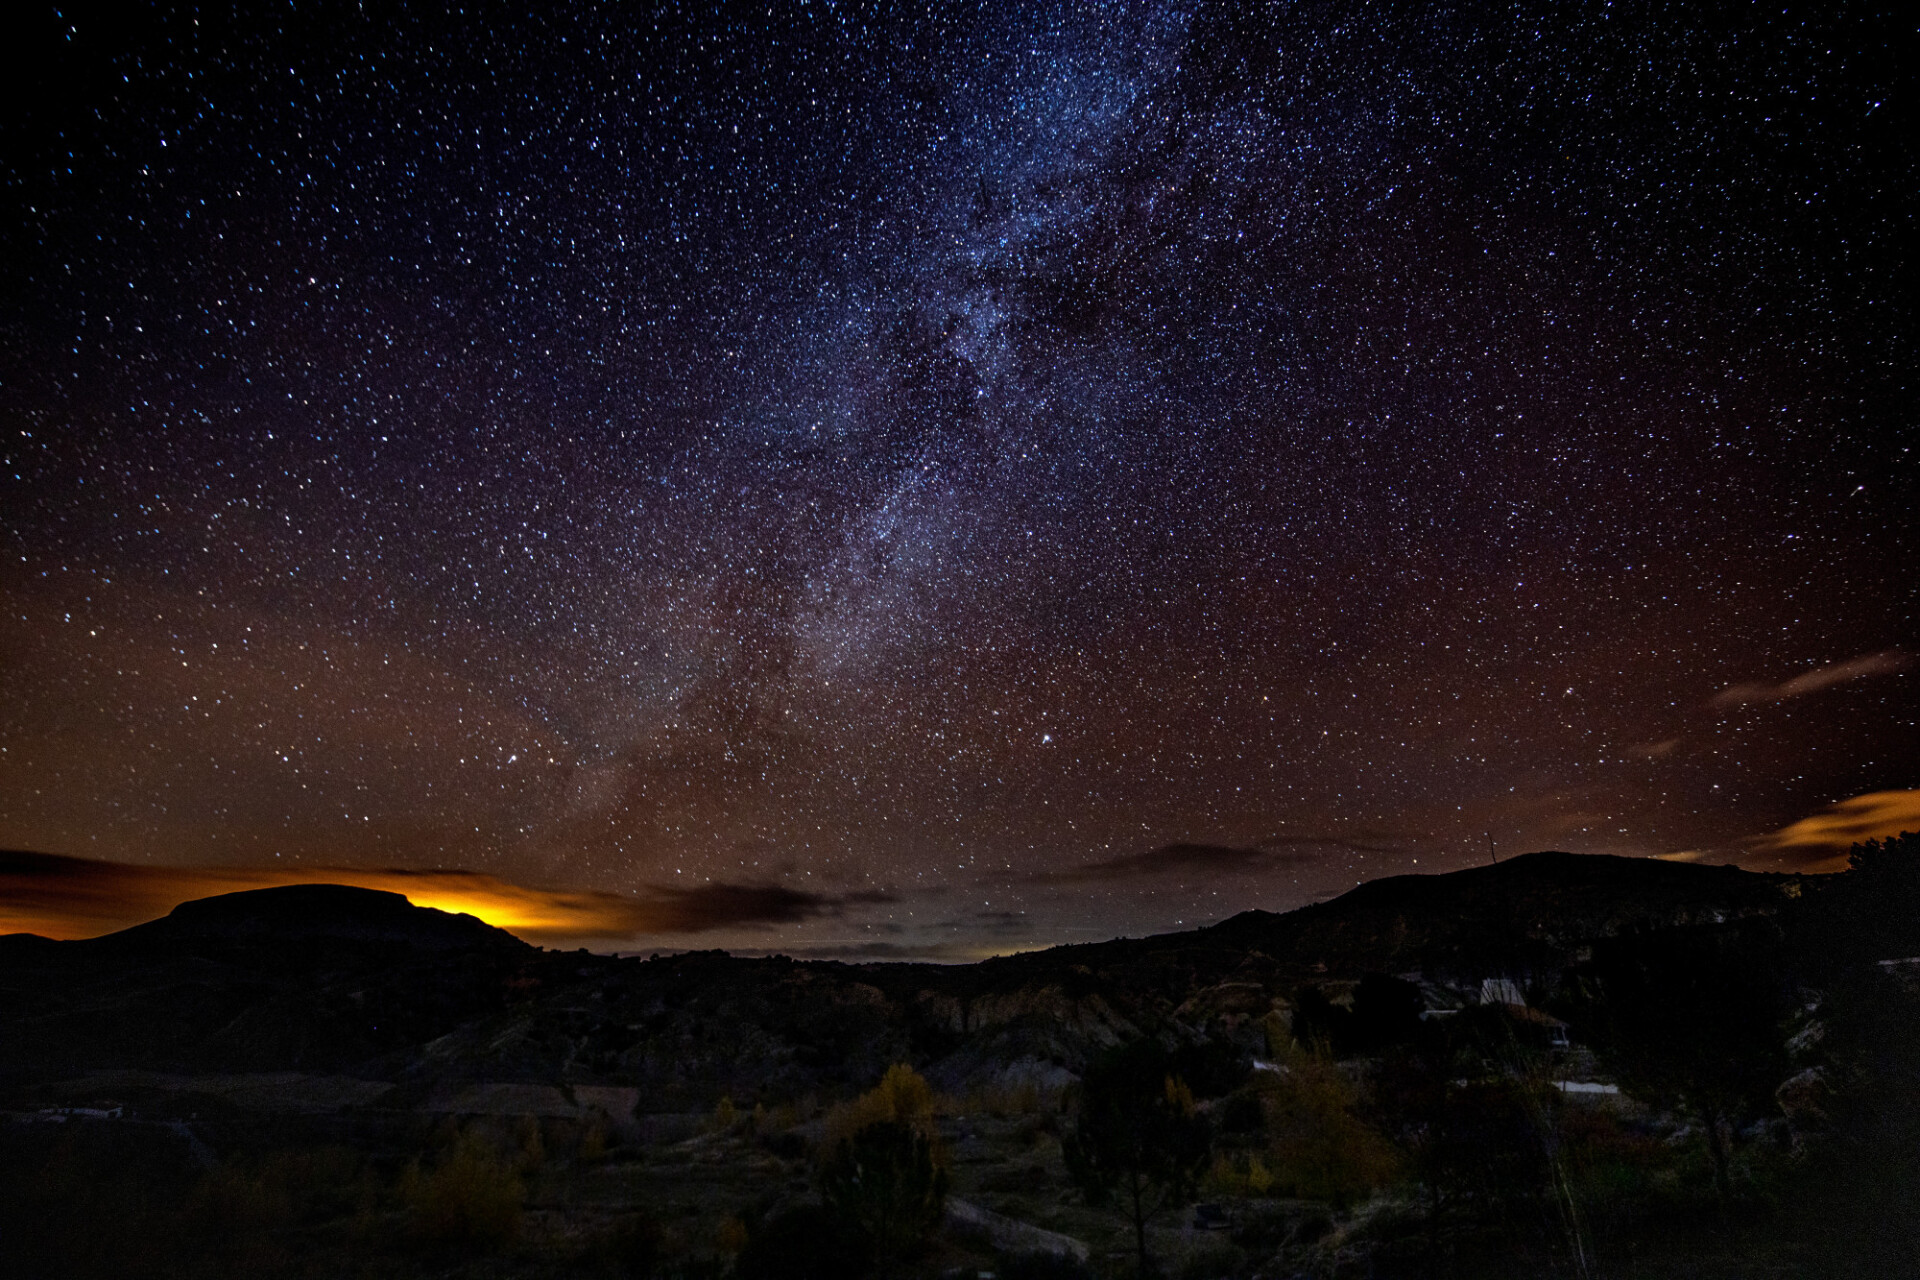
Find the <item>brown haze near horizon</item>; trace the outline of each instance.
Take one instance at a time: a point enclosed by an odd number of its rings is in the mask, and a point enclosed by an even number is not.
[[[645,939],[684,939],[723,930],[755,929],[843,915],[849,906],[897,904],[900,896],[882,891],[837,895],[804,892],[780,885],[712,883],[683,888],[656,887],[636,895],[537,888],[484,873],[455,869],[416,870],[313,866],[235,868],[158,866],[29,853],[0,853],[0,934],[27,933],[63,940],[96,937],[162,917],[180,903],[216,895],[294,884],[334,883],[400,893],[417,906],[470,915],[538,945],[590,945],[610,950]],[[1756,866],[1820,873],[1846,870],[1846,850],[1854,843],[1920,828],[1920,790],[1875,792],[1848,799],[1752,842],[1763,854]],[[1180,869],[1204,876],[1283,866],[1302,855],[1285,850],[1176,845],[1144,854],[1088,864],[1050,879],[1092,886]],[[1681,861],[1719,861],[1712,854],[1689,850],[1661,856]]]
[[[856,956],[963,955],[1170,930],[1534,849],[1796,869],[1833,865],[1847,833],[1882,830],[1920,784],[1920,455],[1913,423],[1912,168],[1899,30],[1873,6],[1832,6],[1830,23],[1758,6],[1706,20],[1687,7],[1141,4],[772,8],[744,23],[722,5],[664,18],[587,5],[565,39],[546,12],[303,5],[220,21],[165,3],[97,22],[68,5],[31,61],[47,82],[0,133],[0,848],[223,869],[140,899],[361,868],[548,936],[699,938],[702,946]]]
[[[165,916],[179,903],[225,894],[295,884],[339,884],[403,894],[416,906],[470,915],[536,944],[616,943],[620,940],[653,935],[695,935],[730,927],[787,923],[837,912],[849,901],[874,901],[876,897],[836,898],[772,886],[710,884],[684,888],[657,888],[640,896],[536,888],[473,871],[333,867],[225,868],[140,865],[49,855],[0,852],[0,934],[29,933],[62,940],[96,937]]]

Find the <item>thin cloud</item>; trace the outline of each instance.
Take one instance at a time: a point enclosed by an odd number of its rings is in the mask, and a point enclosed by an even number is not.
[[[471,871],[307,867],[285,868],[210,868],[145,866],[27,852],[0,852],[0,933],[26,932],[61,939],[95,937],[164,916],[181,902],[228,893],[292,884],[333,883],[400,893],[418,906],[471,915],[537,944],[557,944],[649,934],[698,933],[724,928],[783,924],[842,913],[850,905],[891,901],[890,895],[872,891],[841,895],[815,894],[776,885],[706,884],[687,889],[657,888],[639,896],[593,891],[546,890]]]
[[[1742,683],[1723,689],[1710,699],[1711,705],[1722,708],[1757,702],[1779,701],[1806,695],[1851,681],[1897,673],[1911,665],[1912,657],[1899,649],[1889,649],[1814,668],[1778,684]]]
[[[843,895],[816,894],[780,885],[754,885],[711,883],[687,889],[667,888],[653,890],[649,898],[636,904],[641,925],[635,932],[664,933],[696,933],[749,925],[795,923],[823,916],[840,915],[850,905],[892,902],[892,895],[873,890]]]
[[[959,953],[956,949],[938,943],[920,946],[882,941],[868,941],[856,943],[829,944],[795,949],[787,954],[800,959],[812,959],[889,962],[948,958]]]
[[[868,941],[818,944],[772,952],[759,952],[735,949],[733,955],[778,954],[804,960],[836,960],[854,963],[868,962],[954,964],[969,964],[995,957],[1045,949],[1050,943],[1036,943],[1018,946],[999,946],[953,941],[931,941],[919,944]]]
[[[1034,919],[1024,912],[1012,911],[979,911],[967,916],[950,918],[934,922],[930,927],[936,930],[966,931],[974,934],[982,933],[1006,936],[1031,934],[1035,926]]]
[[[1653,855],[1656,860],[1684,863],[1697,863],[1706,861],[1712,856],[1708,851],[1697,849],[1686,849],[1661,853]]]
[[[1322,833],[1282,833],[1271,835],[1260,841],[1257,847],[1263,850],[1271,850],[1276,846],[1291,847],[1335,848],[1349,852],[1367,854],[1392,854],[1406,851],[1411,840],[1432,839],[1430,835],[1412,836],[1363,830],[1351,835],[1337,835]]]
[[[1032,878],[1035,884],[1076,884],[1152,878],[1181,874],[1199,877],[1236,874],[1286,862],[1309,860],[1311,854],[1297,848],[1277,851],[1259,847],[1237,847],[1184,843],[1175,843],[1148,851],[1123,855]],[[1298,845],[1331,845],[1336,841],[1303,837],[1286,841]]]

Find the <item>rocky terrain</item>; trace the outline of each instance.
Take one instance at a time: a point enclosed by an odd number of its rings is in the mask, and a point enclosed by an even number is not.
[[[1336,900],[1279,915],[1254,910],[1190,932],[1053,949],[962,966],[812,962],[695,952],[647,960],[539,950],[469,917],[413,907],[397,894],[325,885],[267,889],[184,904],[164,919],[101,938],[61,944],[20,934],[0,939],[0,1066],[11,1078],[106,1069],[327,1072],[401,1084],[460,1079],[636,1087],[654,1111],[708,1106],[718,1099],[854,1086],[874,1079],[891,1061],[913,1061],[944,1087],[960,1089],[1026,1073],[1061,1084],[1092,1052],[1147,1033],[1231,1040],[1254,1052],[1264,1044],[1257,1024],[1309,983],[1337,992],[1370,972],[1419,973],[1436,1001],[1459,1005],[1491,975],[1550,985],[1598,939],[1634,929],[1778,914],[1813,880],[1646,860],[1539,853],[1448,876],[1399,876],[1365,884]]]
[[[629,1274],[719,1274],[784,1206],[807,1203],[837,1116],[899,1063],[932,1089],[925,1122],[952,1180],[946,1225],[909,1270],[923,1275],[1053,1266],[1058,1274],[1129,1274],[1125,1225],[1068,1177],[1061,1148],[1089,1062],[1148,1039],[1172,1054],[1214,1136],[1211,1172],[1152,1225],[1155,1253],[1191,1275],[1332,1274],[1359,1258],[1377,1274],[1428,1274],[1439,1255],[1478,1274],[1601,1273],[1600,1257],[1645,1236],[1641,1274],[1790,1274],[1803,1260],[1765,1206],[1862,1106],[1897,1128],[1879,1085],[1912,1072],[1901,1038],[1914,996],[1891,948],[1920,942],[1844,877],[1765,876],[1727,868],[1543,852],[1452,875],[1394,877],[1290,914],[1251,912],[1187,933],[1054,949],[963,966],[813,962],[697,952],[645,959],[540,950],[473,919],[414,907],[396,895],[327,885],[269,889],[184,904],[164,919],[87,942],[0,937],[0,1104],[11,1109],[6,1168],[44,1188],[52,1168],[106,1161],[125,1176],[72,1202],[152,1221],[132,1253],[78,1249],[58,1213],[0,1224],[17,1241],[44,1235],[43,1274],[176,1274],[207,1265],[190,1223],[246,1209],[207,1201],[217,1184],[260,1211],[256,1267],[306,1274],[541,1274],[587,1264]],[[1617,1013],[1592,993],[1623,988],[1621,959],[1656,955],[1647,939],[1767,956],[1759,1059],[1770,1072],[1700,1138],[1697,1089],[1634,1058]],[[1432,1138],[1478,1096],[1459,1071],[1497,1084],[1522,1129],[1607,1151],[1645,1185],[1629,1229],[1596,1190],[1583,1225],[1555,1228],[1538,1141],[1521,1135],[1513,1188],[1471,1181]],[[422,1185],[472,1165],[512,1184],[512,1232],[421,1255]],[[1775,1269],[1707,1270],[1693,1220],[1738,1222]],[[1865,1023],[1822,1015],[1851,999],[1879,1002]],[[1551,1114],[1526,1112],[1527,1078],[1551,1095]],[[1211,1197],[1221,1218],[1195,1224],[1192,1196]],[[1486,1233],[1525,1204],[1525,1230]]]

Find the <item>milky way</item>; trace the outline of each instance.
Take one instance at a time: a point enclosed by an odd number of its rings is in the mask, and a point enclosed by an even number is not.
[[[1610,4],[866,9],[815,4],[372,16],[341,6],[164,9],[123,28],[45,14],[8,54],[34,105],[4,123],[0,427],[5,436],[0,841],[10,848],[164,865],[461,868],[542,886],[645,895],[778,888],[807,908],[742,920],[722,941],[824,952],[959,953],[1197,923],[1252,905],[1286,908],[1364,878],[1542,847],[1804,866],[1836,850],[1771,834],[1865,794],[1920,826],[1915,513],[1913,24],[1855,5],[1721,15]]]

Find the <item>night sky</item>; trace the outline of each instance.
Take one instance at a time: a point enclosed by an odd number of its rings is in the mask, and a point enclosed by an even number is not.
[[[93,15],[40,8],[8,36],[6,73],[25,103],[0,117],[0,847],[124,864],[309,877],[326,869],[443,869],[635,906],[595,944],[947,957],[1193,925],[1252,906],[1287,909],[1383,874],[1455,868],[1538,847],[1824,868],[1858,836],[1920,826],[1920,432],[1915,431],[1916,30],[1894,5],[1344,4],[879,7],[811,2],[722,8],[265,5]],[[14,877],[91,865],[42,859]]]

